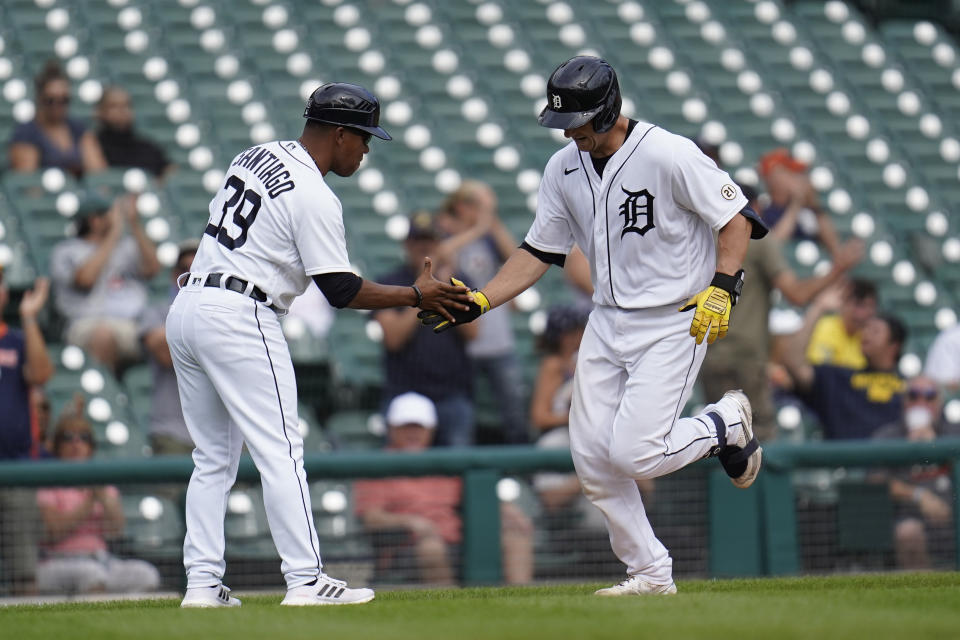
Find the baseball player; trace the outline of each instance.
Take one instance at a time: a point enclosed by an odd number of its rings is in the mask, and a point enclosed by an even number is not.
[[[621,98],[616,74],[608,63],[592,56],[578,56],[558,66],[547,83],[547,105],[538,118],[542,126],[561,129],[571,141],[548,161],[540,187],[536,218],[522,244],[483,290],[474,290],[469,312],[453,311],[455,322],[468,322],[529,288],[553,264],[561,266],[576,242],[591,264],[594,304],[578,354],[569,424],[573,460],[585,495],[604,513],[614,552],[627,567],[627,580],[596,592],[600,595],[675,594],[670,556],[649,525],[636,481],[670,473],[704,457],[717,455],[736,487],[749,488],[759,471],[762,452],[752,432],[750,402],[741,391],[730,391],[695,417],[678,418],[694,383],[708,344],[725,334],[731,307],[736,301],[744,275],[740,268],[750,237],[761,238],[767,231],[733,181],[687,139],[648,123],[631,120],[620,114]],[[451,324],[434,312],[422,311],[421,320],[441,331]]]
[[[224,520],[228,494],[234,482],[242,447],[245,442],[262,477],[266,513],[288,589],[282,605],[327,605],[365,603],[375,598],[372,589],[353,589],[323,573],[304,468],[302,439],[297,430],[297,393],[293,367],[278,318],[313,279],[333,306],[369,309],[411,305],[450,317],[445,308],[467,310],[467,288],[447,285],[431,277],[431,260],[426,258],[423,272],[411,286],[387,286],[363,280],[352,272],[346,249],[342,206],[323,178],[329,172],[348,177],[357,170],[371,138],[392,139],[379,125],[380,102],[361,86],[333,82],[319,87],[309,98],[304,115],[307,120],[300,139],[261,144],[241,152],[228,167],[223,186],[210,203],[210,217],[190,271],[180,277],[181,288],[168,313],[166,330],[187,426],[196,447],[193,453],[195,466],[186,495],[186,536],[183,550],[188,586],[181,607],[233,607],[241,604],[220,581],[224,572]]]

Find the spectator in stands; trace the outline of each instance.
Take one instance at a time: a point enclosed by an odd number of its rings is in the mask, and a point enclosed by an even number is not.
[[[811,364],[829,364],[853,368],[863,368],[867,363],[861,347],[861,333],[876,314],[878,297],[876,287],[872,282],[862,279],[853,279],[845,290],[845,295],[838,313],[827,315],[819,319],[813,330],[806,352],[806,357]]]
[[[765,181],[770,202],[762,212],[762,217],[771,230],[771,235],[785,241],[795,237],[819,240],[832,256],[836,257],[841,247],[830,215],[821,208],[818,195],[807,174],[807,166],[792,157],[786,148],[777,148],[762,157],[758,165],[758,173]]]
[[[900,569],[914,570],[929,569],[935,564],[942,567],[953,564],[954,537],[952,521],[953,490],[950,465],[917,465],[891,472],[888,478],[890,495],[896,506],[896,520],[894,534],[897,563]],[[909,441],[932,441],[939,437],[960,437],[960,424],[947,422],[943,415],[941,393],[935,381],[927,377],[920,376],[908,381],[903,406],[903,414],[898,420],[879,429],[873,436],[878,439],[903,439]]]
[[[121,87],[112,86],[105,89],[97,106],[96,115],[98,125],[96,136],[106,161],[110,167],[134,167],[141,168],[160,179],[173,168],[162,148],[150,140],[140,135],[134,128],[134,116],[129,93]]]
[[[474,444],[475,412],[472,397],[473,375],[472,366],[466,350],[467,343],[475,337],[480,323],[468,323],[439,334],[421,330],[416,307],[376,310],[373,315],[383,328],[386,370],[383,407],[387,406],[393,398],[407,391],[414,391],[428,397],[436,406],[439,426],[434,444],[441,446],[468,446]],[[420,211],[411,215],[408,235],[404,245],[407,257],[406,265],[377,280],[384,284],[400,284],[412,281],[408,276],[418,274],[427,256],[438,256],[438,233],[430,212]],[[435,259],[432,273],[440,279],[445,281],[451,272],[449,264]]]
[[[881,314],[868,321],[862,333],[861,343],[866,365],[860,368],[844,367],[830,364],[812,365],[805,359],[804,352],[817,319],[826,311],[839,307],[844,295],[842,288],[835,285],[819,295],[810,306],[805,316],[801,330],[791,338],[784,354],[784,363],[793,379],[796,391],[817,414],[823,427],[823,434],[826,439],[852,439],[869,438],[880,427],[897,419],[901,415],[903,382],[896,369],[906,337],[906,327],[892,315]]]
[[[367,531],[379,534],[381,538],[392,534],[390,544],[384,549],[385,563],[392,556],[412,555],[423,582],[434,584],[454,584],[456,577],[455,565],[462,537],[462,524],[459,512],[462,500],[462,480],[458,477],[418,477],[357,481],[354,486],[356,509]],[[388,437],[387,450],[399,452],[419,452],[429,447],[438,423],[438,415],[432,402],[424,396],[411,392],[395,397],[387,409]],[[529,583],[533,577],[533,527],[531,521],[521,510],[511,503],[501,503],[501,534],[503,573],[505,581],[510,584]]]
[[[452,265],[455,275],[470,287],[490,281],[518,243],[497,215],[497,196],[489,185],[475,180],[465,180],[446,200],[438,217],[437,226],[448,235],[437,248],[440,259]],[[508,444],[521,444],[529,441],[529,429],[525,406],[528,395],[519,361],[516,355],[510,305],[504,305],[491,311],[478,325],[477,334],[467,347],[467,351],[475,367],[475,373],[487,381],[498,408],[504,441]]]
[[[180,244],[177,262],[171,270],[170,294],[167,301],[148,307],[140,318],[140,337],[153,374],[149,430],[151,447],[154,455],[187,454],[193,452],[194,446],[184,420],[175,373],[166,339],[165,324],[167,312],[178,291],[178,278],[189,271],[199,244],[195,239]]]
[[[960,324],[941,331],[928,349],[924,371],[926,375],[937,383],[952,390],[960,389]]]
[[[49,286],[48,279],[40,278],[34,283],[34,287],[23,294],[19,307],[22,329],[15,329],[0,322],[0,426],[0,461],[27,459],[38,456],[43,434],[37,430],[37,420],[31,409],[31,388],[44,384],[53,376],[54,368],[36,318],[47,301]],[[32,491],[23,488],[0,488],[0,584],[10,585],[13,594],[23,594],[31,591],[35,571],[38,522]],[[0,266],[0,317],[9,298],[9,292]]]
[[[773,291],[779,291],[790,304],[804,306],[820,292],[843,277],[862,257],[863,249],[861,241],[854,240],[842,245],[836,260],[827,274],[801,279],[790,269],[783,255],[781,240],[772,234],[762,242],[749,243],[743,267],[750,276],[745,280],[740,299],[733,311],[729,330],[725,339],[712,344],[703,363],[704,374],[700,378],[706,397],[719,397],[729,388],[742,388],[751,400],[754,418],[753,427],[760,441],[769,442],[775,438],[774,410],[771,388],[768,378],[772,339],[768,322]],[[756,190],[746,185],[740,185],[750,207],[759,210]]]
[[[36,497],[45,527],[43,554],[37,569],[37,589],[42,592],[86,593],[91,592],[123,593],[153,591],[158,587],[160,580],[158,570],[146,561],[118,559],[109,553],[107,541],[123,534],[124,518],[119,491],[113,486],[77,488],[45,488],[38,491]],[[92,457],[94,450],[93,431],[81,412],[67,411],[58,421],[53,438],[54,453],[60,460],[85,461]]]
[[[78,177],[86,173],[100,171],[106,168],[106,162],[96,137],[78,120],[67,115],[71,98],[69,81],[56,61],[48,61],[35,80],[35,116],[33,120],[19,125],[14,129],[9,145],[9,165],[14,171],[29,172],[51,167],[59,168]]]
[[[543,355],[531,399],[530,418],[532,426],[540,434],[535,443],[538,448],[560,448],[569,449],[570,443],[568,425],[570,405],[572,397],[572,383],[577,354],[589,313],[589,308],[576,306],[560,306],[549,309],[545,329],[538,339],[538,347]],[[539,473],[534,478],[534,486],[547,515],[570,509],[579,501],[584,500],[578,478],[575,473]]]
[[[153,242],[147,237],[139,221],[133,195],[118,197],[112,205],[93,195],[82,203],[77,213],[78,225],[77,236],[60,242],[52,250],[50,268],[58,311],[67,319],[65,341],[88,350],[93,357],[116,372],[128,363],[136,361],[142,357],[138,336],[137,320],[148,302],[145,281],[157,274],[159,267]]]

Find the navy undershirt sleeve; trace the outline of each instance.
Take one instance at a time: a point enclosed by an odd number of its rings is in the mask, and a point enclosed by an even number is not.
[[[545,252],[531,246],[524,241],[519,248],[523,249],[541,261],[548,264],[556,265],[563,268],[565,261],[566,255],[562,254]]]
[[[335,272],[313,275],[313,280],[332,306],[339,308],[344,308],[353,300],[361,288],[363,279],[351,272]]]

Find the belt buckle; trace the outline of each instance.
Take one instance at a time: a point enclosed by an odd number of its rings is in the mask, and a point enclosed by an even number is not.
[[[208,275],[209,274],[198,272],[189,272],[180,275],[177,280],[178,288],[201,288],[205,285]]]

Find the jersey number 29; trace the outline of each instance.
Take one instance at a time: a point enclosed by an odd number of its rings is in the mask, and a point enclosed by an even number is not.
[[[216,238],[220,244],[231,250],[241,247],[247,240],[248,231],[256,217],[261,205],[261,196],[254,191],[245,188],[245,183],[235,175],[231,175],[226,182],[225,189],[233,189],[234,193],[224,202],[220,219],[216,226],[209,222],[204,232]],[[240,230],[240,234],[235,238],[230,236],[224,225],[224,221],[230,208],[234,208],[232,221]],[[251,206],[249,211],[244,215],[243,211],[244,205],[249,202]]]

